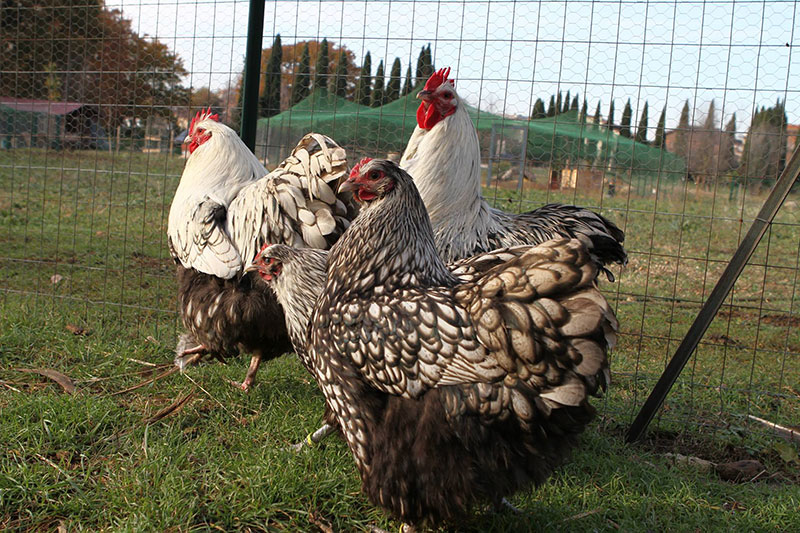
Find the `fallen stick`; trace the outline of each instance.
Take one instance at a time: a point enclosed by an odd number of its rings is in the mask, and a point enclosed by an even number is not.
[[[145,420],[145,423],[149,425],[177,412],[181,410],[189,400],[194,397],[195,393],[193,391],[177,399],[173,403],[159,411]]]
[[[160,365],[158,365],[150,362],[128,357],[127,360],[140,364],[151,367],[156,367]]]
[[[111,396],[124,394],[138,389],[177,372],[181,369],[177,366],[172,366],[172,367],[161,373],[153,377],[138,384],[123,390],[111,393]],[[201,358],[203,354],[199,353],[193,355],[186,360],[187,365],[196,362]]]
[[[764,426],[771,429],[779,435],[787,440],[800,443],[800,431],[790,428],[785,427],[770,421],[752,415],[748,415],[748,418],[755,421]]]

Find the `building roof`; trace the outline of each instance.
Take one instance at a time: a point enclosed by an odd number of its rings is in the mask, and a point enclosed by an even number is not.
[[[49,114],[54,115],[66,115],[82,107],[87,104],[75,102],[53,102],[45,100],[27,99],[0,96],[0,105],[2,105],[20,111]]]

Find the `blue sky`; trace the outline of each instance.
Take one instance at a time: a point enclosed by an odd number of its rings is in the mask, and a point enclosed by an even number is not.
[[[604,117],[610,101],[615,100],[617,122],[629,97],[637,115],[646,100],[649,104],[650,128],[654,128],[662,107],[667,107],[667,127],[675,127],[684,100],[697,103],[695,121],[702,121],[711,99],[715,100],[718,123],[723,126],[735,111],[738,131],[746,131],[754,108],[785,99],[790,123],[800,123],[800,57],[794,49],[800,37],[800,9],[797,2],[715,1],[539,1],[530,2],[442,1],[381,1],[359,2],[323,1],[266,2],[264,45],[269,47],[275,33],[280,33],[284,44],[325,37],[354,51],[358,62],[370,50],[374,69],[382,58],[388,64],[400,56],[404,69],[410,60],[414,65],[421,46],[431,43],[436,67],[452,66],[460,95],[485,110],[511,114],[528,114],[537,96],[547,101],[558,90],[587,97],[591,114],[599,99]],[[139,33],[158,38],[181,56],[190,73],[190,85],[221,88],[235,80],[242,67],[246,40],[248,5],[247,1],[177,1],[141,0],[136,2],[108,0],[106,6],[121,9]]]

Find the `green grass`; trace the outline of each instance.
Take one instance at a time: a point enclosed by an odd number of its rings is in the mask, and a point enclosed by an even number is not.
[[[166,155],[71,153],[18,150],[0,153],[0,530],[53,530],[63,524],[67,530],[233,530],[308,531],[329,523],[335,531],[362,531],[375,524],[394,530],[398,526],[360,495],[356,470],[343,442],[332,438],[321,448],[297,455],[284,449],[318,425],[323,402],[315,384],[292,355],[262,366],[257,387],[244,395],[225,381],[242,379],[247,360],[197,366],[126,394],[112,394],[151,378],[155,369],[136,361],[170,364],[177,326],[174,304],[174,275],[163,235],[169,203],[183,165],[182,159]],[[595,193],[487,190],[487,196],[511,210],[557,200],[595,206],[626,229],[631,261],[615,282],[601,285],[617,311],[623,332],[612,357],[613,386],[605,399],[596,401],[602,418],[588,429],[582,446],[546,485],[512,499],[525,512],[521,517],[478,512],[455,527],[469,531],[800,530],[800,466],[782,458],[780,441],[747,421],[747,413],[790,426],[800,420],[800,322],[795,301],[800,212],[788,205],[742,277],[732,299],[715,322],[666,403],[649,441],[634,447],[622,444],[625,429],[691,322],[764,197],[728,202],[728,191],[696,191],[678,184],[655,197],[638,198],[621,186],[612,200]],[[736,484],[722,481],[714,474],[670,465],[664,451],[696,455],[716,462],[757,457],[768,470],[761,481]],[[76,394],[65,394],[57,384],[39,375],[19,372],[18,368],[49,368],[68,374],[78,385]],[[145,420],[191,392],[182,409],[150,424]],[[74,335],[66,326],[88,327],[89,335]]]

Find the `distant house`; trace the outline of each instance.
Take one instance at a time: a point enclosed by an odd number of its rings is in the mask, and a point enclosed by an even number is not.
[[[665,146],[666,150],[672,153],[676,153],[676,149],[675,147],[677,136],[676,138],[677,130],[667,130],[664,137]]]
[[[0,96],[0,147],[5,148],[23,147],[27,146],[60,149],[108,149],[108,141],[106,133],[99,122],[99,106],[75,102],[53,102],[45,100],[25,99]]]
[[[798,144],[798,139],[800,136],[800,125],[792,124],[786,125],[786,155],[787,159],[791,156],[795,148]],[[743,154],[745,141],[748,135],[744,134],[741,138],[737,135],[734,139],[734,156],[736,161],[741,161]],[[676,134],[676,130],[669,130],[665,136],[665,144],[668,151],[675,153]]]
[[[800,134],[800,125],[794,124],[787,124],[786,128],[787,142],[787,158],[791,156],[795,149],[798,144],[798,137]]]

